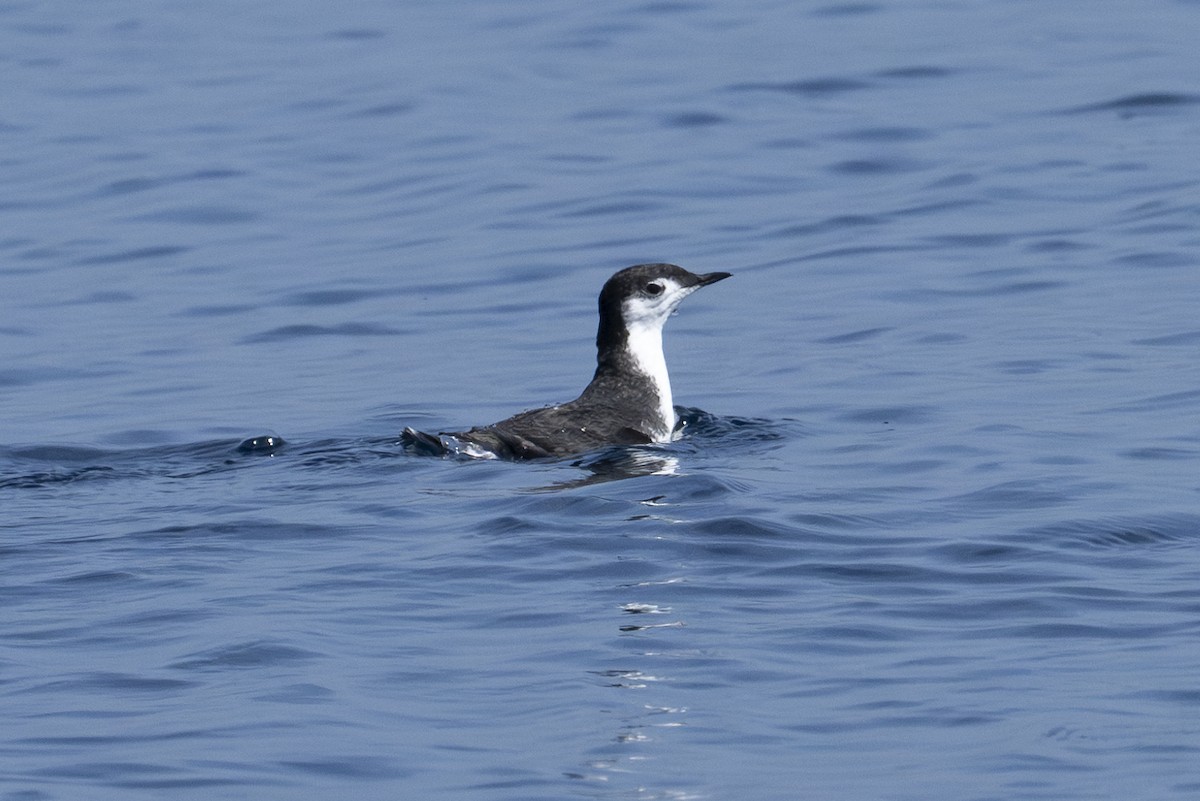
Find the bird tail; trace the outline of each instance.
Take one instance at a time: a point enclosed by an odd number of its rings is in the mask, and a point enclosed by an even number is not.
[[[438,436],[419,431],[406,426],[401,433],[401,443],[404,448],[417,455],[438,456],[445,456],[448,452],[447,447]]]

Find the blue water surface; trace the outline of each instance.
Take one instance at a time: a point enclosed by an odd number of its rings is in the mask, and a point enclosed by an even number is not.
[[[1193,0],[942,2],[364,2],[42,3],[0,2],[0,761],[0,799],[755,799],[1195,799],[1200,792],[1200,201],[1200,4]],[[612,271],[649,260],[735,276],[688,299],[665,334],[685,434],[677,443],[526,464],[418,457],[399,447],[401,428],[457,429],[576,396],[593,371],[596,293]]]

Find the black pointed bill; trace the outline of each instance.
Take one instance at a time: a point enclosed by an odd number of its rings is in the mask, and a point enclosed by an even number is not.
[[[728,272],[711,272],[713,273],[702,274],[697,276],[698,280],[698,286],[703,286],[717,282],[726,278],[731,277],[732,274]]]

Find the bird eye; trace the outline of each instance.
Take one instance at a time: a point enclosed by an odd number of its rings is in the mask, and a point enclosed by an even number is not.
[[[652,296],[656,296],[660,294],[665,290],[662,284],[651,282],[646,285],[645,288],[646,293]]]

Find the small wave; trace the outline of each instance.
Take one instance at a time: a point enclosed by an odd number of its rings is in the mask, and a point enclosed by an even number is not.
[[[1073,114],[1112,111],[1118,112],[1122,117],[1129,117],[1137,114],[1157,111],[1200,103],[1200,95],[1171,92],[1150,92],[1125,96],[1112,100],[1070,108],[1064,111]]]
[[[40,471],[4,477],[0,475],[0,489],[30,489],[74,482],[114,477],[115,472],[114,468],[103,466],[91,466],[77,469]]]
[[[732,91],[771,91],[807,97],[824,97],[872,88],[872,83],[856,78],[840,77],[823,78],[778,82],[759,82],[736,84],[729,87]]]
[[[668,117],[664,120],[665,127],[678,128],[702,128],[727,122],[728,118],[719,114],[705,111],[691,111],[679,113]]]
[[[245,466],[252,463],[238,456],[274,454],[283,447],[283,439],[271,433],[237,441],[222,440],[175,445],[154,445],[112,450],[66,445],[42,445],[0,448],[0,489],[38,489],[84,481],[155,477],[184,478]]]
[[[240,340],[240,344],[258,344],[297,340],[310,337],[339,336],[395,336],[404,332],[394,328],[378,324],[353,322],[348,322],[337,325],[327,326],[312,324],[296,324],[279,327],[245,337]]]
[[[168,245],[162,245],[135,249],[114,253],[100,254],[80,259],[78,263],[84,265],[104,265],[128,263],[128,262],[160,259],[182,254],[192,249],[184,246]]]
[[[266,666],[284,666],[306,663],[319,655],[304,649],[269,641],[252,641],[222,647],[191,655],[170,665],[173,668],[183,670],[226,670],[230,668],[258,668]]]
[[[685,440],[707,445],[712,444],[722,445],[731,444],[743,446],[749,443],[780,442],[788,437],[786,424],[764,418],[755,418],[735,416],[717,416],[696,407],[676,407]]]
[[[1178,514],[1139,519],[1118,517],[1110,518],[1069,520],[1027,530],[1038,539],[1067,547],[1090,548],[1114,548],[1147,547],[1186,542],[1191,543],[1200,539],[1200,515]]]

